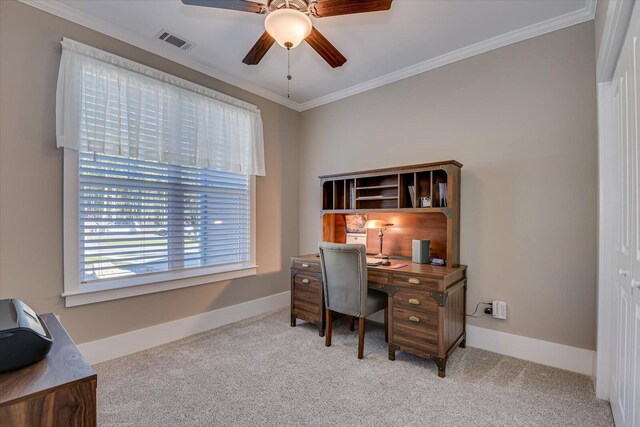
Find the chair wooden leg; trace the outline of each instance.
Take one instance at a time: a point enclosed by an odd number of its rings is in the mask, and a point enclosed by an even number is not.
[[[358,326],[359,330],[358,351],[358,359],[363,359],[364,342],[365,330],[365,317],[359,317],[359,322]]]
[[[388,308],[385,308],[384,311],[384,328],[385,338],[385,342],[389,343],[388,336],[388,320],[389,312]]]
[[[354,316],[349,316],[349,329],[350,331],[354,331],[355,325]]]
[[[332,312],[327,307],[326,312],[326,325],[325,342],[325,346],[330,348],[331,344],[332,322]]]

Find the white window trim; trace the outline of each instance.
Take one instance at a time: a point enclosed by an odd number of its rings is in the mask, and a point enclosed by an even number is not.
[[[256,275],[257,271],[256,258],[256,211],[255,176],[250,176],[249,182],[250,202],[250,258],[249,262],[163,272],[122,278],[103,280],[81,286],[79,274],[79,216],[78,212],[79,182],[79,152],[65,148],[63,155],[64,170],[63,175],[63,237],[64,291],[62,295],[65,299],[65,306],[69,307],[159,292]]]

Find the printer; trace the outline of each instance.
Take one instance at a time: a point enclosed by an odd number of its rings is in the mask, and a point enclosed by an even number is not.
[[[46,357],[53,343],[53,339],[45,323],[32,309],[19,299],[2,299],[0,303],[0,372],[10,371],[36,362]]]

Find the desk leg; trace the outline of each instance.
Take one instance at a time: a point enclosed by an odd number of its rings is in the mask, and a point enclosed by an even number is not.
[[[390,309],[386,308],[384,310],[384,326],[385,342],[389,343],[388,334],[388,329],[389,327],[388,322],[389,314],[389,310]]]
[[[296,317],[292,312],[291,314],[291,322],[290,326],[293,327],[297,326],[296,325]]]
[[[431,356],[431,360],[437,365],[438,371],[438,376],[441,378],[445,378],[446,374],[446,365],[448,357],[441,358],[436,356]]]
[[[393,345],[394,344],[389,344],[388,347],[388,359],[392,361],[395,361],[395,353],[397,350],[397,346]]]

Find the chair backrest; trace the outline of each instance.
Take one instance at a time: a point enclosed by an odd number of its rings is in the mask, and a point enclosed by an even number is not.
[[[340,244],[324,242],[319,242],[319,249],[323,281],[325,304],[328,309],[344,314],[358,317],[365,314],[367,299],[367,279],[366,246],[362,244]]]

